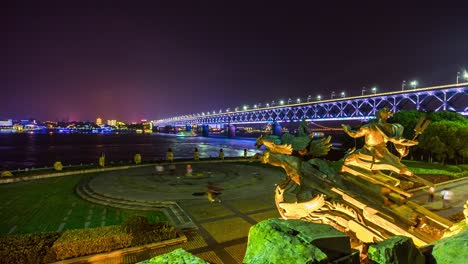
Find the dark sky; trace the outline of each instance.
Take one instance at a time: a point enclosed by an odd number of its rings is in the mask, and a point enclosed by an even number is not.
[[[0,119],[9,118],[15,119],[32,117],[44,120],[94,120],[98,117],[131,121],[143,118],[154,119],[177,115],[209,111],[273,100],[330,94],[332,90],[358,95],[362,86],[378,86],[380,90],[399,90],[403,79],[418,79],[421,86],[456,82],[456,73],[468,65],[468,4],[440,0],[438,5],[430,5],[428,0],[417,4],[396,4],[392,1],[375,1],[370,4],[355,5],[358,1],[337,2],[298,4],[298,1],[283,1],[277,5],[264,1],[220,3],[225,1],[37,1],[2,1],[0,26],[3,38],[0,42]]]

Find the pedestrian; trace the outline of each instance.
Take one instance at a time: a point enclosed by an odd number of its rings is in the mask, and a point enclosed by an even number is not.
[[[193,156],[194,160],[198,161],[199,159],[199,153],[197,148],[195,148],[194,151]]]
[[[443,208],[449,207],[450,206],[450,202],[453,196],[453,192],[448,189],[449,188],[444,188],[441,193],[443,200]]]
[[[246,157],[248,156],[247,149],[244,149],[244,158],[248,158]]]
[[[223,150],[224,149],[220,149],[219,154],[219,158],[222,160],[224,160],[224,155],[225,157]]]
[[[168,148],[168,150],[166,154],[166,160],[172,162],[173,162],[174,156],[174,155],[171,148]]]
[[[222,201],[218,198],[220,194],[221,195],[222,188],[217,186],[213,183],[212,182],[208,182],[207,191],[207,195],[209,202],[210,202],[212,203],[216,201],[220,203]]]
[[[428,193],[428,202],[432,203],[434,199],[434,196],[435,188],[431,186],[430,188],[429,186]]]

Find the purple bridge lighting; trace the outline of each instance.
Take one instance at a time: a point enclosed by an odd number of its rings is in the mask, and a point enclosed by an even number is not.
[[[348,120],[357,119],[362,120],[374,118],[377,110],[384,107],[388,107],[391,111],[396,112],[402,110],[415,110],[433,111],[448,110],[457,112],[468,116],[468,83],[457,84],[429,87],[408,90],[339,98],[288,104],[266,107],[224,112],[192,115],[186,115],[158,120],[154,120],[154,125],[159,127],[168,126],[205,125],[219,125],[226,124],[230,125],[243,124],[293,122],[297,122],[303,119],[308,121]]]

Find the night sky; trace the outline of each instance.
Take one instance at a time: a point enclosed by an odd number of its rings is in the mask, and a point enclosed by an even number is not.
[[[274,100],[321,95],[328,98],[332,90],[358,96],[362,88],[377,85],[381,91],[400,90],[402,80],[417,79],[421,86],[455,83],[457,72],[468,66],[468,4],[440,0],[438,5],[429,5],[427,1],[412,5],[378,1],[367,4],[355,5],[359,1],[333,2],[327,6],[316,1],[301,5],[294,1],[283,1],[277,5],[264,1],[258,3],[233,1],[228,5],[217,1],[37,1],[2,1],[0,26],[3,38],[0,42],[0,119],[36,118],[42,120],[94,120],[98,117],[128,121],[135,121],[143,118],[157,119],[176,115],[210,111]]]

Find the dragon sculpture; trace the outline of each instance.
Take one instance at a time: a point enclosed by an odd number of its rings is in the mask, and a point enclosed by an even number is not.
[[[329,162],[318,158],[327,155],[331,148],[330,137],[315,139],[308,129],[305,120],[300,125],[297,137],[286,132],[281,138],[270,135],[261,135],[256,142],[256,147],[266,146],[263,154],[256,157],[260,162],[275,166],[282,167],[286,173],[285,179],[276,185],[275,196],[275,204],[281,216],[285,219],[300,219],[312,222],[329,224],[341,231],[348,233],[360,243],[369,243],[383,240],[395,235],[404,235],[412,238],[416,245],[421,246],[440,238],[445,230],[450,227],[453,223],[406,199],[411,195],[395,185],[398,180],[392,181],[387,178],[373,177],[379,172],[372,172],[373,167],[366,164],[360,167],[355,161],[359,157],[353,156],[365,151],[350,152],[344,159],[344,164],[339,173],[331,167]],[[396,142],[401,143],[403,155],[408,152],[405,148],[418,143],[397,138],[392,138]],[[398,165],[397,170],[406,177],[418,178],[411,173],[407,173],[405,168],[397,164],[398,158],[393,165]],[[360,173],[353,173],[356,169]]]

